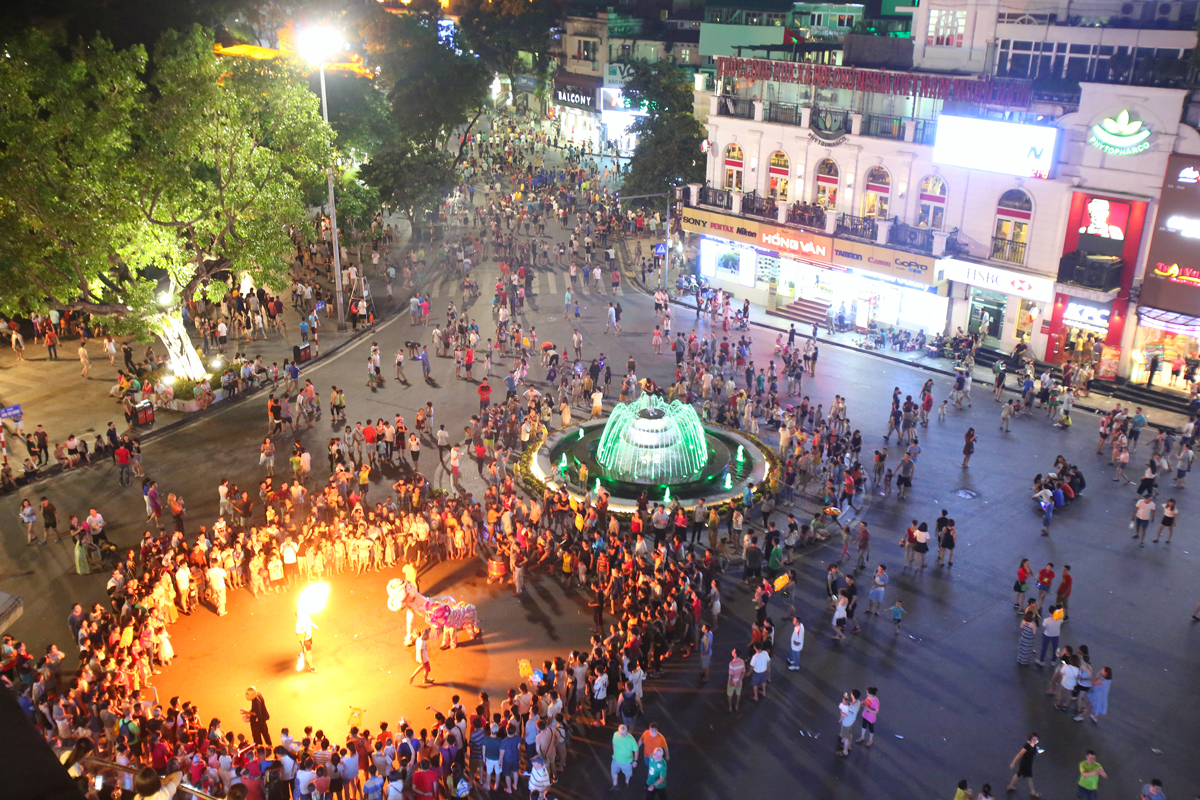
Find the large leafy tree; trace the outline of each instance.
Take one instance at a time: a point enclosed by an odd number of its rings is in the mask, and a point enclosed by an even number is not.
[[[299,70],[286,62],[216,61],[211,34],[197,27],[186,33],[166,32],[155,49],[152,69],[144,75],[145,53],[139,47],[117,52],[100,39],[63,57],[48,38],[31,34],[27,50],[0,61],[0,84],[10,89],[0,99],[0,225],[8,245],[0,256],[0,287],[7,289],[0,301],[8,311],[79,310],[109,317],[129,328],[150,328],[167,344],[176,373],[194,379],[204,370],[182,328],[180,305],[202,294],[215,302],[226,292],[224,277],[247,274],[259,285],[284,285],[293,247],[286,227],[305,224],[302,185],[315,179],[329,159],[331,135]]]
[[[440,201],[457,183],[457,175],[452,158],[446,152],[409,141],[395,142],[378,153],[360,169],[360,175],[364,182],[376,190],[381,201],[394,207],[406,217],[415,230],[419,227],[423,213],[437,208]]]
[[[456,5],[464,39],[474,54],[480,57],[491,70],[513,77],[527,68],[521,53],[528,54],[531,62],[527,67],[543,82],[553,61],[554,40],[551,31],[560,24],[565,12],[565,2],[561,0],[464,0]]]
[[[380,86],[386,93],[391,109],[390,129],[396,141],[408,141],[444,149],[455,134],[472,125],[487,106],[492,78],[482,61],[471,54],[461,36],[457,33],[450,37],[439,31],[437,16],[418,13],[396,15],[372,8],[361,23],[361,32],[366,44],[368,65],[378,68]]]
[[[0,64],[0,193],[0,310],[10,314],[56,307],[122,317],[140,300],[129,263],[140,261],[143,251],[156,249],[125,184],[128,163],[134,152],[133,116],[145,89],[140,77],[146,63],[146,52],[138,46],[120,52],[100,38],[67,49],[39,30],[34,30],[5,47]]]
[[[673,185],[704,182],[704,157],[700,147],[705,133],[693,114],[693,91],[685,73],[666,60],[653,63],[635,61],[624,90],[625,95],[647,114],[634,123],[633,129],[639,137],[637,147],[623,178],[623,194],[630,195],[663,193],[669,191]]]

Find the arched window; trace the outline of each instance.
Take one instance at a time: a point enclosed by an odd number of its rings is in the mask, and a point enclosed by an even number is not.
[[[731,144],[725,149],[724,164],[725,177],[724,189],[728,191],[742,191],[743,179],[743,151],[737,144]]]
[[[781,151],[777,151],[771,155],[769,166],[769,196],[780,203],[786,203],[789,198],[788,192],[790,163],[786,154]]]
[[[931,175],[923,179],[920,186],[920,209],[917,224],[918,228],[937,230],[943,230],[947,190],[945,182],[940,176]]]
[[[862,202],[862,216],[882,219],[887,217],[891,186],[890,175],[886,169],[880,166],[876,166],[869,169],[867,173]]]
[[[837,193],[840,180],[840,171],[838,165],[832,159],[826,158],[818,163],[816,169],[816,186],[814,203],[818,206],[829,211],[835,211],[837,206]]]
[[[1024,264],[1029,225],[1031,221],[1033,208],[1032,200],[1026,192],[1020,189],[1011,189],[1002,195],[997,205],[995,226],[991,251],[991,258],[1015,264]]]

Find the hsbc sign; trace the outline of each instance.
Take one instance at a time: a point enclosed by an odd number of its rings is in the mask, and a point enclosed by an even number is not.
[[[957,259],[950,258],[940,260],[937,265],[944,270],[945,279],[1039,302],[1052,302],[1054,295],[1054,279],[1026,274]]]

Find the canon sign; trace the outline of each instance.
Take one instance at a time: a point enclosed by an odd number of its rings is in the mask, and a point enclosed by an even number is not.
[[[823,257],[828,255],[827,248],[812,242],[791,237],[779,232],[765,232],[760,233],[760,243],[793,253],[801,253]]]

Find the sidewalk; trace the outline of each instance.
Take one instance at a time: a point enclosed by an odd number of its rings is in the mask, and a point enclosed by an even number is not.
[[[57,361],[48,360],[45,346],[34,343],[28,331],[22,330],[26,337],[25,361],[18,363],[11,347],[0,348],[0,406],[21,405],[25,432],[32,433],[40,423],[50,436],[51,468],[40,471],[41,477],[58,471],[52,457],[54,445],[73,434],[92,445],[96,434],[104,434],[109,422],[115,422],[118,432],[143,437],[189,418],[191,414],[157,407],[153,426],[131,428],[125,422],[120,401],[107,393],[116,383],[118,369],[124,369],[119,345],[128,340],[134,348],[135,361],[143,360],[146,345],[124,336],[117,339],[118,353],[112,366],[103,352],[103,339],[90,339],[88,346],[91,367],[88,381],[80,377],[81,365],[77,355],[79,340],[73,338],[59,342]],[[301,343],[299,329],[300,313],[291,306],[289,290],[282,294],[286,332],[268,332],[266,339],[230,341],[226,348],[226,358],[240,352],[252,359],[260,354],[265,364],[293,359],[293,347]],[[408,290],[401,289],[399,274],[394,289],[396,299],[389,308],[385,289],[387,261],[382,260],[378,270],[372,270],[368,257],[364,264],[379,318],[407,305]],[[338,332],[336,318],[321,318],[319,324],[319,357],[326,356],[361,334],[363,329]],[[3,420],[9,455],[16,476],[21,474],[20,466],[28,451],[15,434],[12,420]],[[399,240],[388,259],[399,271],[400,260],[408,245],[408,225],[398,226],[403,218],[395,217],[385,221],[397,226]],[[304,278],[315,279],[328,296],[334,290],[322,267],[315,275],[311,269],[305,271]],[[151,343],[156,353],[163,353],[163,346],[156,338]],[[192,341],[203,357],[200,340],[193,336]],[[345,291],[347,305],[350,296],[348,287]]]
[[[830,333],[820,329],[817,338],[818,343],[858,351],[871,356],[890,360],[948,376],[954,376],[953,364],[947,359],[929,356],[925,351],[865,350],[854,343],[863,337],[856,332]],[[791,321],[786,318],[769,315],[765,306],[751,302],[751,326],[771,331],[772,339],[777,332],[787,335]],[[1128,409],[1131,403],[1094,391],[1089,396],[1077,398],[1075,405],[1076,410],[1100,414],[1111,410],[1119,404]],[[1180,430],[1188,420],[1187,415],[1143,405],[1149,424],[1166,429]],[[976,365],[972,372],[976,399],[991,395],[994,378],[990,368]],[[811,332],[810,325],[797,324],[797,337],[808,338]],[[681,328],[690,321],[684,314],[676,318],[676,324]],[[1015,394],[1014,377],[1010,376],[1007,383],[1007,392]],[[695,311],[695,304],[672,301],[677,305]],[[1076,423],[1086,425],[1086,419]]]

